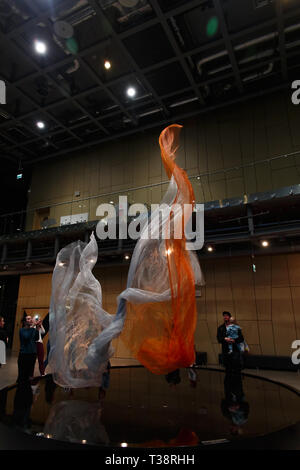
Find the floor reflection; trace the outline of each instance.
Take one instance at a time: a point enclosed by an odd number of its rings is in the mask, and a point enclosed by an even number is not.
[[[154,375],[143,368],[129,367],[111,368],[109,388],[105,390],[96,387],[76,389],[63,388],[56,385],[50,375],[42,379],[26,383],[0,393],[0,418],[2,422],[32,434],[65,441],[103,446],[112,445],[124,445],[136,447],[164,447],[169,446],[196,445],[204,441],[243,439],[273,432],[300,421],[300,400],[298,395],[284,387],[256,378],[225,374],[219,371],[200,369],[188,373],[184,370],[180,371],[180,381],[177,373],[170,378]]]

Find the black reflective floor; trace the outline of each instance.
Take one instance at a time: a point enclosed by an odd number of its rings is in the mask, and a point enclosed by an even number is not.
[[[153,375],[144,368],[131,367],[111,368],[109,389],[105,393],[97,388],[79,389],[70,390],[61,388],[54,384],[50,375],[33,385],[28,384],[0,392],[0,408],[1,420],[3,424],[30,434],[63,441],[103,446],[156,447],[208,444],[213,441],[236,440],[259,436],[278,431],[300,421],[300,398],[298,394],[280,385],[257,378],[236,376],[227,378],[223,372],[203,369],[197,369],[197,382],[191,382],[186,370],[181,370],[181,382],[175,386],[168,384],[164,376]]]

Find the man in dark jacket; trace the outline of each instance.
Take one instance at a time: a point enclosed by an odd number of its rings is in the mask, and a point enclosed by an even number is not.
[[[37,355],[37,351],[36,342],[39,338],[39,334],[38,329],[32,327],[33,325],[33,321],[32,317],[28,315],[25,319],[24,327],[19,330],[20,342],[20,350],[18,358],[18,377],[17,382],[22,383],[26,382],[33,377],[34,372],[34,368]]]
[[[227,337],[226,328],[229,324],[231,316],[231,312],[224,311],[223,313],[224,323],[218,327],[217,334],[217,339],[220,344],[222,344],[222,349],[223,363],[226,369],[226,372],[239,372],[242,368],[242,356],[236,344],[243,342],[244,340],[241,330],[239,330],[239,334],[237,340]],[[233,353],[229,354],[228,344],[233,342]]]

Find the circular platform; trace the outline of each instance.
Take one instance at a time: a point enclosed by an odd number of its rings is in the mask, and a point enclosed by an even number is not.
[[[244,441],[278,432],[300,422],[300,395],[288,387],[261,378],[249,376],[226,376],[223,371],[202,368],[194,369],[197,375],[196,381],[192,380],[185,369],[180,371],[181,382],[177,385],[169,384],[164,376],[155,376],[142,367],[116,367],[111,369],[109,389],[105,393],[99,388],[75,389],[64,389],[54,384],[51,376],[47,376],[32,385],[14,386],[1,391],[1,426],[11,432],[26,433],[26,438],[33,437],[40,442],[47,440],[53,443],[66,442],[82,446],[147,448],[209,446],[225,443],[234,443],[239,444]]]

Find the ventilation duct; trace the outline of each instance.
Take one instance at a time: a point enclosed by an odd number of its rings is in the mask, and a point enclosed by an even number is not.
[[[117,15],[116,21],[119,23],[125,23],[130,21],[137,17],[145,15],[152,11],[152,8],[148,1],[149,0],[99,0],[99,3],[104,10],[108,9],[114,12],[114,17],[116,13]]]
[[[234,46],[234,51],[236,52],[244,50],[251,47],[277,38],[279,34],[276,30],[275,32],[264,35],[259,37]],[[197,62],[197,68],[199,75],[202,75],[202,69],[203,65],[223,57],[228,56],[228,50],[224,50],[217,53],[207,57],[205,57]],[[270,48],[269,50],[254,54],[246,59],[239,60],[239,64],[247,61],[248,62],[260,58],[264,56],[268,56],[270,52]],[[284,29],[285,34],[290,33],[296,31],[300,29],[300,23],[289,26]],[[232,66],[228,64],[228,66],[220,67],[215,69],[208,72],[210,75],[219,71],[224,70]],[[286,44],[286,48],[289,49],[295,45],[298,45],[298,41],[294,41]]]

